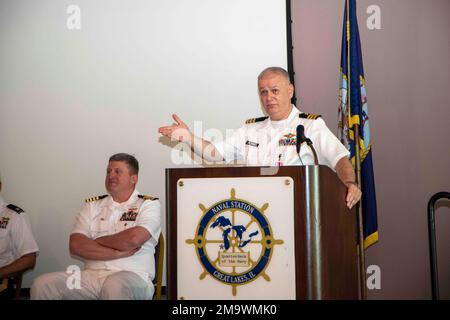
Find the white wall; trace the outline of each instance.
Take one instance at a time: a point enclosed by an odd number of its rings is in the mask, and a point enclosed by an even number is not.
[[[140,0],[131,2],[98,0],[92,1],[33,1],[3,0],[0,5],[0,165],[4,187],[2,194],[5,200],[20,206],[29,213],[33,229],[41,250],[35,270],[26,276],[23,287],[29,287],[33,278],[45,272],[65,270],[68,265],[80,263],[70,258],[68,250],[68,238],[73,221],[85,198],[105,194],[103,181],[108,157],[119,151],[136,155],[141,166],[139,190],[143,193],[159,197],[165,206],[165,167],[177,167],[170,160],[171,148],[156,134],[159,126],[171,123],[170,115],[176,111],[190,126],[196,120],[203,120],[202,128],[237,128],[248,118],[261,115],[256,88],[256,76],[265,67],[272,65],[287,66],[286,45],[285,0]],[[69,30],[65,24],[70,15],[65,12],[70,4],[78,5],[81,10],[81,30]]]

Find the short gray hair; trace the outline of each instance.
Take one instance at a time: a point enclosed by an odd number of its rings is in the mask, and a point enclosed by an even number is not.
[[[114,161],[118,161],[125,162],[127,165],[131,175],[138,175],[139,171],[139,164],[137,159],[133,156],[129,154],[123,153],[113,154],[109,159],[109,162]]]
[[[258,77],[258,81],[270,74],[273,74],[280,75],[286,79],[289,83],[291,83],[289,73],[284,69],[280,67],[272,66],[274,67],[269,67],[265,69],[260,73]]]

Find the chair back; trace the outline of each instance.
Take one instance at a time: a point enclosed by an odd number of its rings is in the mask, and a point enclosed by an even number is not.
[[[161,300],[162,292],[162,281],[164,268],[164,254],[165,250],[164,237],[162,233],[161,232],[157,246],[155,248],[155,277],[153,281],[155,285],[155,294],[154,299],[157,300]]]

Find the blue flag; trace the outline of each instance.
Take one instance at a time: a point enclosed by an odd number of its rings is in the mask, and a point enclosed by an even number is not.
[[[356,14],[356,0],[346,0],[345,5],[341,52],[340,97],[338,136],[343,144],[346,146],[350,153],[351,161],[354,167],[356,161],[355,152],[355,147],[359,147],[361,171],[361,179],[360,183],[362,192],[362,202],[364,245],[365,248],[378,241],[377,211],[376,204],[375,187],[372,160],[372,149],[370,133],[368,108],[363,67],[362,54]],[[359,141],[355,141],[355,125],[359,125]]]

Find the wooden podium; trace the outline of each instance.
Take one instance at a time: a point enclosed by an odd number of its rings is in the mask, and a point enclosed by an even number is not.
[[[197,179],[208,178],[267,177],[268,173],[277,176],[290,177],[294,182],[294,219],[295,241],[295,278],[296,282],[295,293],[296,299],[358,299],[358,274],[356,209],[348,210],[345,202],[346,188],[331,169],[325,166],[284,166],[280,167],[231,167],[166,169],[167,229],[167,291],[168,299],[177,299],[177,262],[177,184],[180,179],[193,178]]]

